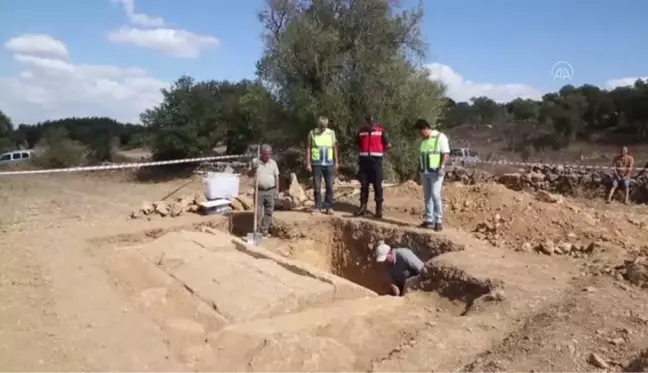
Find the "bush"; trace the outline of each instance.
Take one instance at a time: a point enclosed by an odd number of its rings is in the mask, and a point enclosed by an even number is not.
[[[35,163],[39,166],[45,168],[63,168],[84,165],[87,160],[88,151],[84,146],[79,143],[68,138],[66,129],[57,126],[56,128],[48,129],[36,146],[37,148],[42,150],[35,159]]]

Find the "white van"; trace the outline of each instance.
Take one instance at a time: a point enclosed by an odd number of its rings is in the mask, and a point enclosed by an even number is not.
[[[26,161],[32,159],[34,155],[32,150],[17,150],[10,152],[4,153],[0,155],[0,165],[11,164]]]

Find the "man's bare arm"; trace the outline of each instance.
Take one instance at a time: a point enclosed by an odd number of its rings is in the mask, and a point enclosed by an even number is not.
[[[612,163],[612,167],[614,176],[618,178],[621,176],[618,174],[617,165],[617,158],[615,158]]]

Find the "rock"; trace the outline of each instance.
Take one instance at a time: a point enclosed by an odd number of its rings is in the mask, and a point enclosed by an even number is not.
[[[161,216],[167,216],[169,213],[169,207],[167,203],[162,201],[158,201],[153,204],[155,209],[155,212],[159,214]]]
[[[232,209],[232,211],[245,211],[245,208],[241,202],[238,198],[234,198],[231,202],[230,200],[230,205]]]
[[[508,173],[503,175],[498,178],[498,182],[512,188],[517,188],[520,186],[522,177],[520,173]]]
[[[562,196],[556,195],[548,192],[544,190],[540,190],[536,195],[536,199],[543,202],[550,203],[561,203],[564,201],[563,200]]]
[[[306,201],[308,198],[302,186],[298,183],[297,177],[295,173],[291,173],[290,178],[291,176],[291,181],[287,193],[292,199],[295,205],[299,205]]]
[[[243,195],[238,195],[235,199],[239,201],[243,207],[244,210],[250,210],[252,209],[254,205],[254,201],[251,197]]]
[[[605,369],[609,369],[609,365],[603,358],[598,355],[594,353],[591,353],[588,358],[588,363],[598,368]]]
[[[306,200],[308,201],[305,201],[303,205],[305,206],[303,207],[309,208],[313,208],[315,205],[314,201],[310,200]]]
[[[185,207],[179,202],[173,202],[169,207],[169,216],[174,217],[181,216],[185,211]]]
[[[592,242],[586,247],[582,250],[582,251],[587,254],[592,254],[597,251],[600,251],[602,247],[600,243],[596,242]]]
[[[517,251],[526,252],[531,252],[532,250],[532,246],[529,242],[525,242]]]
[[[625,264],[626,274],[629,282],[637,286],[643,287],[648,285],[648,264],[644,258],[640,257],[632,261],[626,261]]]
[[[133,219],[139,219],[144,217],[144,215],[141,209],[137,210],[135,210],[131,212],[130,217]]]
[[[280,198],[276,200],[277,207],[284,210],[290,210],[294,209],[295,206],[294,206],[292,198],[286,196]]]
[[[536,172],[532,172],[528,174],[527,173],[526,177],[535,183],[543,181],[547,178],[546,177],[543,173]]]
[[[547,240],[541,244],[536,249],[546,255],[551,255],[554,253],[555,249],[555,245],[552,240]]]
[[[569,254],[572,250],[572,244],[568,242],[561,242],[557,244],[555,248],[557,253],[564,254]]]
[[[149,202],[143,202],[141,205],[139,210],[145,215],[148,215],[153,213],[154,211],[155,213],[155,208],[153,204]]]
[[[204,194],[205,193],[196,193],[194,196],[194,202],[197,206],[198,205],[207,201],[207,199]]]
[[[190,208],[191,205],[195,204],[195,196],[183,196],[179,198],[178,197],[177,203],[182,210],[184,212],[188,212]]]

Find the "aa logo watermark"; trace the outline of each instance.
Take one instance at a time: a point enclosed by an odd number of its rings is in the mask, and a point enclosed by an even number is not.
[[[574,76],[574,68],[569,62],[565,61],[558,61],[552,66],[551,71],[552,78],[555,80],[572,80]]]

